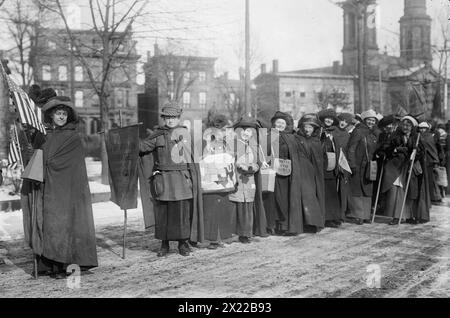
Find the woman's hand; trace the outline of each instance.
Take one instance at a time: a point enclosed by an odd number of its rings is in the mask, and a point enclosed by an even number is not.
[[[262,170],[266,170],[266,169],[270,168],[270,166],[267,162],[263,161],[265,162],[262,162],[261,167]]]

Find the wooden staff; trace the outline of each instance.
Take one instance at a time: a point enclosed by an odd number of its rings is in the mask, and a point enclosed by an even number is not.
[[[402,206],[400,216],[398,225],[400,225],[402,220],[404,209],[406,204],[407,196],[409,189],[411,179],[414,165],[415,159],[417,154],[417,150],[420,140],[420,134],[419,132],[417,139],[414,150],[413,151],[411,155],[411,168],[410,166],[408,177],[404,195],[403,203]]]
[[[125,259],[126,259],[126,245],[127,227],[127,211],[125,208],[124,213],[124,222],[123,241],[123,249],[122,258]],[[119,116],[120,126],[122,129],[123,125],[122,114],[122,110],[119,110]]]
[[[379,180],[378,185],[376,198],[373,209],[373,215],[371,223],[373,224],[375,220],[377,208],[378,203],[380,194],[382,180],[384,172],[384,166],[385,158],[383,158],[381,171]]]
[[[19,161],[19,167],[21,171],[22,174],[24,170],[24,167],[22,155],[22,150],[21,150],[19,138],[18,139],[17,123],[14,123],[13,134],[11,143],[12,142],[14,142],[18,147]],[[34,189],[32,186],[31,193],[31,200],[32,216],[33,224],[36,217],[37,212],[36,199],[36,194]],[[37,281],[38,277],[38,266],[37,255],[33,253],[34,269],[34,277]],[[27,142],[29,142],[28,137],[27,138]]]

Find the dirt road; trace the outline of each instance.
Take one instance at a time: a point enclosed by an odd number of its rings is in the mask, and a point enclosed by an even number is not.
[[[218,250],[196,249],[192,256],[184,258],[176,254],[176,245],[172,245],[173,251],[167,258],[159,259],[155,253],[159,245],[150,232],[144,232],[139,214],[131,218],[126,261],[120,258],[122,225],[117,217],[108,223],[104,218],[97,222],[98,251],[100,267],[81,277],[79,289],[69,289],[65,280],[59,281],[46,277],[35,280],[31,278],[32,262],[29,249],[24,248],[23,239],[0,240],[0,296],[5,297],[450,297],[450,291],[450,199],[446,199],[447,206],[433,207],[432,222],[424,225],[413,225],[390,226],[381,223],[359,226],[348,224],[339,229],[326,229],[318,234],[306,234],[296,237],[279,237],[259,238],[249,245],[234,243]],[[380,288],[367,283],[372,275],[375,279],[379,269],[381,277]]]

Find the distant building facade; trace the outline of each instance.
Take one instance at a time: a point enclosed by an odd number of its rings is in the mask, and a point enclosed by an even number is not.
[[[42,29],[40,34],[46,34],[45,38],[39,41],[37,45],[32,51],[30,61],[34,68],[34,82],[44,88],[50,87],[56,90],[58,95],[64,95],[72,98],[84,130],[87,135],[96,134],[100,128],[100,102],[90,80],[87,70],[74,55],[83,53],[93,77],[99,84],[102,77],[102,60],[100,52],[102,48],[102,40],[94,30],[79,30],[73,31],[79,52],[71,53],[71,44],[68,36],[63,37],[59,34],[66,34],[64,30],[52,29]],[[136,81],[137,75],[137,62],[139,58],[135,48],[135,42],[132,38],[132,32],[117,33],[117,42],[119,37],[123,37],[121,44],[113,64],[114,69],[111,78],[110,96],[108,100],[108,129],[120,123],[120,113],[122,117],[122,125],[137,124],[137,104],[138,86]]]
[[[274,60],[272,72],[268,73],[265,65],[261,65],[261,74],[255,78],[254,82],[256,86],[256,102],[258,106],[258,115],[268,121],[277,110],[290,113],[296,120],[308,113],[314,113],[322,109],[332,106],[336,107],[338,111],[347,111],[352,112],[354,105],[354,76],[335,74],[326,74],[290,72],[279,72],[278,67],[278,61]],[[343,100],[339,102],[339,105],[332,105],[334,102],[326,95],[333,96],[333,94],[341,96]]]
[[[354,111],[359,113],[370,108],[382,113],[388,113],[395,112],[399,106],[415,114],[425,112],[428,118],[442,117],[443,113],[442,101],[444,82],[440,75],[432,68],[431,39],[431,18],[427,15],[426,0],[405,0],[404,14],[400,21],[400,56],[392,56],[385,53],[380,53],[378,48],[376,27],[368,27],[367,42],[367,58],[366,73],[369,104],[360,106],[358,70],[358,19],[353,0],[342,1],[344,30],[344,45],[342,51],[342,64],[338,61],[333,62],[332,66],[286,72],[279,72],[277,61],[273,73],[266,73],[264,65],[260,75],[256,78],[258,107],[263,108],[268,113],[283,109],[292,113],[295,117],[314,109],[317,100],[311,97],[315,95],[319,96],[327,93],[331,88],[335,92],[341,90],[348,94],[354,107]],[[368,11],[374,9],[377,3],[373,0]],[[321,86],[329,88],[320,91]]]
[[[160,113],[165,104],[176,103],[183,109],[182,124],[191,126],[194,120],[206,120],[209,110],[217,110],[223,112],[234,109],[240,102],[241,84],[234,80],[230,80],[227,76],[215,77],[215,57],[185,56],[161,53],[160,49],[155,44],[153,56],[148,53],[148,61],[144,67],[145,73],[145,93],[139,96],[139,121],[144,123],[143,129],[151,129],[160,123]]]

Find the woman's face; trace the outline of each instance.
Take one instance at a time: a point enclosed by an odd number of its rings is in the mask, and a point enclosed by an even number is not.
[[[68,114],[67,110],[63,109],[57,109],[52,113],[52,117],[53,123],[57,126],[61,127],[67,124]]]
[[[369,129],[373,129],[375,127],[376,123],[376,119],[374,118],[367,118],[366,120],[365,118],[365,123]]]
[[[250,140],[253,135],[253,129],[251,128],[245,128],[247,129],[242,129],[241,132],[241,139],[245,141],[246,141]]]
[[[305,133],[308,137],[312,136],[313,132],[314,132],[314,128],[313,126],[309,124],[305,124],[303,128]]]
[[[349,125],[350,124],[346,122],[348,121],[342,120],[339,122],[339,127],[342,129],[344,129],[348,127]]]
[[[274,124],[275,128],[276,129],[281,132],[285,130],[287,125],[285,120],[283,119],[277,119]]]
[[[404,120],[402,123],[402,129],[403,133],[408,135],[411,134],[413,126],[413,124],[408,120]]]
[[[326,127],[330,127],[333,126],[334,122],[335,121],[331,118],[325,118],[324,121],[324,123]]]
[[[420,133],[424,134],[425,133],[428,131],[428,128],[419,128]]]
[[[180,117],[163,117],[164,122],[166,126],[170,128],[174,128],[178,126],[180,123]]]

